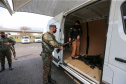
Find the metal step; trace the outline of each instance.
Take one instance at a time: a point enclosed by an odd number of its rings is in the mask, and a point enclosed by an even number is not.
[[[85,84],[100,84],[92,80],[86,76],[82,74],[78,71],[66,64],[61,64],[60,66],[62,67],[68,72],[75,77],[80,81]]]

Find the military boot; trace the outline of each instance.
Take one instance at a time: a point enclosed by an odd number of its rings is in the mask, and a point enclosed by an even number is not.
[[[13,70],[12,65],[12,63],[9,63],[9,70]]]
[[[5,65],[1,65],[1,69],[0,72],[4,71],[5,69]]]
[[[56,81],[51,78],[51,76],[48,76],[48,82],[51,84],[56,84]]]
[[[16,56],[14,56],[14,59],[17,60]]]

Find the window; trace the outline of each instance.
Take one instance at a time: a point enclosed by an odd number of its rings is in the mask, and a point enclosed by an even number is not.
[[[22,39],[29,39],[29,37],[22,37]]]
[[[126,33],[126,2],[124,2],[121,7],[122,12],[122,16],[124,28],[125,35]]]
[[[35,39],[42,39],[39,37],[35,37]]]

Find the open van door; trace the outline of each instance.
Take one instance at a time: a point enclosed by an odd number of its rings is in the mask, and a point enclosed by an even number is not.
[[[57,29],[57,32],[53,35],[55,35],[57,41],[61,43],[64,43],[62,42],[61,41],[61,36],[62,38],[61,31],[61,25],[63,17],[63,12],[53,18],[49,21],[47,27],[47,32],[49,29],[49,25],[53,24],[56,25]],[[53,57],[54,57],[53,63],[58,66],[59,64],[59,62],[61,58],[61,53],[57,53],[56,50],[58,48],[55,48],[53,53]]]
[[[110,70],[108,70],[104,69],[103,72],[104,73],[105,73],[104,75],[108,74],[108,78],[111,78],[111,82],[108,81],[108,79],[105,80],[111,84],[126,84],[126,77],[125,79],[126,75],[126,33],[124,32],[126,27],[125,24],[126,26],[126,22],[124,20],[126,19],[124,18],[126,15],[126,2],[124,3],[125,0],[116,0],[116,2],[115,9],[116,7],[114,14],[116,15],[114,15],[112,32],[110,48],[110,52],[108,56],[108,62],[107,66],[108,66]],[[109,71],[111,70],[112,72]]]
[[[126,78],[125,80],[126,74],[126,50],[125,52],[126,48],[126,33],[124,31],[125,28],[123,27],[126,27],[126,26],[122,26],[124,25],[122,24],[126,25],[125,21],[124,24],[122,18],[123,20],[123,16],[124,17],[122,13],[121,15],[121,11],[125,13],[126,11],[124,11],[122,10],[124,9],[126,10],[126,3],[124,4],[123,4],[125,0],[117,0],[116,4],[116,8],[114,20],[112,35],[111,46],[110,50],[109,63],[110,63],[109,65],[113,71],[114,74],[113,79],[113,84],[126,84]]]

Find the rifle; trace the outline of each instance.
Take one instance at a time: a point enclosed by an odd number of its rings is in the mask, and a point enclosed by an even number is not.
[[[76,40],[74,39],[75,40],[71,40],[71,41],[64,44],[63,47],[70,46],[68,45],[74,41]],[[58,53],[62,50],[59,49],[57,49],[56,52]]]

